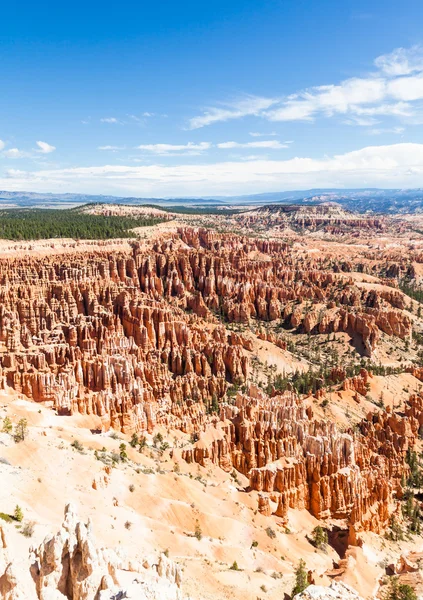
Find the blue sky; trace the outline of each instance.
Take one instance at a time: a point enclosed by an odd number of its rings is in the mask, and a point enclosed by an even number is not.
[[[423,187],[423,5],[422,1],[316,1],[287,0],[187,2],[71,2],[16,2],[1,5],[0,59],[0,189],[51,192],[74,192],[145,196],[200,195],[250,193],[314,187]]]

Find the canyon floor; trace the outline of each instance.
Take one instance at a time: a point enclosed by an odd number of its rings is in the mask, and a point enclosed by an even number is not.
[[[282,210],[274,206],[238,212],[230,216],[170,214],[162,224],[134,229],[133,238],[108,241],[60,239],[25,242],[0,241],[0,541],[0,596],[3,600],[144,598],[208,600],[228,598],[260,600],[291,597],[300,560],[304,560],[312,597],[331,598],[332,586],[345,584],[339,597],[383,598],[393,576],[423,597],[421,515],[423,404],[423,242],[417,218],[358,215],[329,204],[310,209]],[[128,215],[136,207],[97,207],[86,210]],[[316,527],[321,527],[328,539],[321,545],[314,541]]]

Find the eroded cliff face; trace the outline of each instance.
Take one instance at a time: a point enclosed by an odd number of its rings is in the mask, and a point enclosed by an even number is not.
[[[315,419],[311,409],[306,407],[302,400],[289,391],[271,398],[252,386],[248,395],[238,394],[234,406],[223,406],[219,417],[204,427],[194,447],[183,451],[183,458],[189,462],[195,461],[204,466],[213,463],[228,471],[235,469],[249,477],[251,489],[260,492],[258,508],[263,515],[275,514],[286,522],[289,508],[306,509],[318,519],[346,519],[350,528],[350,543],[357,543],[357,532],[366,529],[380,534],[388,524],[393,513],[398,512],[398,500],[402,495],[401,481],[409,474],[405,459],[407,450],[414,446],[423,417],[423,400],[421,396],[411,396],[404,417],[385,412],[374,412],[361,422],[357,430],[339,431],[334,423]]]

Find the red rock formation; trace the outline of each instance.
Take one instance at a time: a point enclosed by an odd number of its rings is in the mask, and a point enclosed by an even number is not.
[[[240,334],[230,333],[218,322],[222,319],[246,323],[253,318],[263,321],[283,321],[286,325],[311,333],[347,332],[360,335],[368,354],[372,354],[382,333],[405,338],[411,334],[411,320],[400,308],[402,296],[398,290],[378,291],[356,287],[352,278],[338,277],[329,264],[315,257],[299,256],[287,243],[230,235],[221,235],[209,229],[184,228],[164,240],[123,248],[118,245],[86,253],[72,251],[59,255],[0,259],[0,362],[2,381],[35,401],[49,403],[60,413],[82,412],[101,416],[105,429],[111,426],[126,432],[152,430],[158,422],[190,431],[201,425],[213,400],[223,398],[228,383],[241,383],[246,379],[251,342]],[[284,348],[285,342],[270,331],[264,338]]]
[[[359,375],[349,378],[348,378],[343,381],[342,388],[344,391],[349,390],[355,391],[363,396],[367,396],[369,385],[369,379],[373,375],[363,368],[360,371]]]
[[[271,512],[270,500],[278,505],[274,513],[286,521],[288,508],[308,509],[316,518],[348,519],[351,530],[351,540],[356,539],[356,532],[362,529],[380,532],[386,527],[395,505],[395,498],[401,497],[401,477],[409,472],[405,457],[408,448],[414,444],[423,415],[423,397],[411,396],[405,417],[382,412],[369,415],[361,424],[358,432],[339,433],[334,423],[317,421],[299,398],[290,392],[270,398],[255,388],[251,388],[249,397],[238,393],[235,406],[222,406],[220,421],[204,427],[199,440],[192,448],[185,450],[182,457],[189,461],[194,460],[204,466],[211,462],[229,471],[234,468],[249,477],[251,489],[259,491],[259,511],[264,514]],[[357,379],[364,381],[368,375],[364,370]]]

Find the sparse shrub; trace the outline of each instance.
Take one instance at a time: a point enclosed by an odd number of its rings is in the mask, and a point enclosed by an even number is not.
[[[26,537],[29,538],[33,536],[34,531],[35,523],[31,521],[31,522],[26,523],[23,527],[20,532]]]
[[[139,439],[137,434],[135,433],[133,433],[130,443],[130,445],[133,449],[134,448],[139,444]]]
[[[124,525],[127,530],[130,530],[132,526],[132,523],[128,520],[127,520]]]
[[[157,447],[158,444],[163,442],[163,437],[161,433],[159,431],[153,438],[153,443],[154,447]]]
[[[252,548],[254,548],[258,547],[258,541],[254,540],[253,541],[251,545]]]
[[[173,472],[179,474],[180,472],[180,466],[178,462],[177,461],[174,465]]]
[[[265,585],[264,584],[260,586],[261,591],[264,591],[262,592],[267,593],[267,589]]]
[[[112,431],[110,434],[110,438],[115,440],[119,440],[120,438],[117,432],[113,430]]]
[[[198,520],[197,519],[195,526],[194,536],[200,541],[202,538],[202,532],[200,524]]]
[[[129,490],[132,494],[135,490],[135,488],[134,484],[130,484],[129,486]]]
[[[20,506],[18,505],[16,505],[13,516],[16,521],[21,522],[22,522],[24,517],[23,512]]]
[[[265,529],[266,533],[270,539],[275,539],[276,537],[276,533],[270,526]]]
[[[120,454],[118,454],[114,452],[112,452],[110,456],[110,458],[112,462],[113,465],[116,465],[121,459]]]
[[[78,441],[80,440],[75,440],[71,443],[71,447],[81,453],[82,453],[84,449],[82,444]]]
[[[10,523],[13,522],[13,517],[12,517],[6,513],[0,512],[0,519],[1,519],[6,522]]]
[[[274,571],[271,576],[272,578],[276,580],[277,579],[281,579],[283,576],[284,575],[280,572],[278,572]]]
[[[234,561],[232,565],[230,566],[230,570],[238,571],[240,570],[238,566],[237,561]]]

